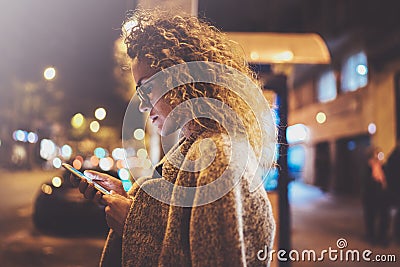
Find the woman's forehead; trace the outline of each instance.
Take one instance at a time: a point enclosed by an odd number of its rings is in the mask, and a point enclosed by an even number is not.
[[[132,74],[136,83],[140,80],[143,79],[149,78],[150,77],[156,73],[156,71],[150,67],[150,64],[146,64],[148,63],[141,61],[136,60],[138,59],[134,59],[133,61],[132,59],[131,68]]]

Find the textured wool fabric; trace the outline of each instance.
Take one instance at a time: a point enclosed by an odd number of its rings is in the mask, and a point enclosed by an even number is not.
[[[232,155],[232,144],[228,135],[208,131],[204,131],[194,136],[183,140],[172,149],[162,161],[162,177],[155,176],[138,179],[129,192],[133,202],[125,223],[123,237],[119,237],[111,230],[108,236],[101,259],[100,266],[241,266],[268,266],[268,261],[262,261],[257,258],[257,252],[267,247],[272,247],[275,230],[275,224],[270,203],[262,185],[255,192],[250,192],[251,174],[257,166],[247,167],[245,171],[238,162],[238,158]],[[228,177],[241,177],[236,182],[231,179],[223,180],[222,187],[232,188],[229,192],[217,200],[207,204],[199,206],[202,198],[211,196],[198,193],[194,195],[184,195],[183,191],[177,190],[177,186],[193,187],[206,185],[218,179],[223,172],[228,172]],[[147,192],[157,195],[157,199],[168,199],[173,202],[180,198],[193,203],[193,207],[182,207],[164,203],[151,196]],[[196,172],[187,171],[187,166],[193,163],[202,170]],[[215,146],[208,145],[204,140],[213,141]],[[214,188],[210,194],[214,193],[223,188]],[[255,162],[255,158],[250,156],[250,162]],[[211,156],[214,157],[211,164],[208,164]]]

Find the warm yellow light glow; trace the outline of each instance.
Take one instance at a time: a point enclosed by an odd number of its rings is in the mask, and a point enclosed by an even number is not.
[[[71,125],[75,128],[79,128],[83,125],[85,120],[84,116],[80,113],[78,113],[74,115],[71,120]]]
[[[294,55],[292,51],[286,50],[288,51],[282,51],[284,52],[277,53],[271,57],[276,61],[279,62],[284,62],[293,60]]]
[[[52,194],[52,190],[51,186],[47,185],[48,184],[43,184],[41,188],[42,192],[49,195]]]
[[[312,33],[282,33],[260,32],[228,32],[227,37],[238,43],[245,53],[249,62],[254,63],[272,64],[281,63],[304,64],[329,64],[331,60],[330,53],[324,40],[318,34]],[[259,57],[254,57],[253,51],[257,53]]]
[[[56,176],[57,177],[53,177],[52,182],[53,186],[58,187],[60,187],[62,184],[62,180],[61,178]]]
[[[103,120],[106,116],[107,113],[105,109],[103,108],[97,108],[95,111],[95,117],[99,120]]]
[[[82,163],[79,159],[75,159],[73,162],[73,167],[78,170],[82,168]]]
[[[136,129],[134,132],[134,138],[138,140],[143,140],[145,136],[145,134],[144,130],[139,128],[140,129]]]
[[[99,158],[94,155],[90,158],[90,160],[91,164],[95,167],[99,165]]]
[[[99,122],[95,121],[92,121],[90,124],[90,129],[93,133],[97,133],[99,131],[100,127],[100,126]]]
[[[326,114],[323,112],[318,112],[315,118],[317,122],[321,124],[326,122]]]
[[[51,80],[55,78],[56,74],[56,72],[55,68],[51,67],[49,67],[45,69],[43,74],[45,79],[47,80]]]
[[[260,57],[258,53],[254,51],[253,50],[250,54],[250,58],[253,60],[256,60],[260,58],[258,57]]]

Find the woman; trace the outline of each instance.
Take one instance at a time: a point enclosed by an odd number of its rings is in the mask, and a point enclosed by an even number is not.
[[[111,195],[102,196],[94,190],[93,185],[72,177],[72,182],[77,185],[86,198],[94,198],[105,205],[106,219],[111,229],[101,259],[101,266],[268,266],[268,259],[257,259],[257,252],[272,245],[275,227],[269,200],[261,184],[261,178],[270,167],[274,156],[276,137],[272,117],[263,97],[255,97],[248,82],[256,83],[254,76],[235,44],[213,27],[195,17],[176,16],[166,12],[136,10],[126,23],[136,25],[126,33],[125,41],[131,62],[132,75],[137,85],[137,92],[140,99],[140,111],[149,113],[149,118],[163,137],[180,128],[181,139],[166,155],[156,168],[152,177],[146,177],[136,180],[129,192],[125,192],[119,180],[104,174],[92,171],[84,172],[112,191]],[[184,71],[169,71],[182,66]],[[226,88],[233,84],[236,89]],[[257,84],[257,93],[262,92]]]

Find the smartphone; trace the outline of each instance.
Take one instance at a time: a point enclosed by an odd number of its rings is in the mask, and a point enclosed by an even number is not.
[[[82,179],[84,179],[93,184],[95,188],[96,189],[102,193],[108,195],[112,194],[106,189],[97,183],[95,182],[90,178],[86,176],[81,172],[76,169],[70,165],[66,163],[62,163],[62,166],[69,171],[75,175]]]

